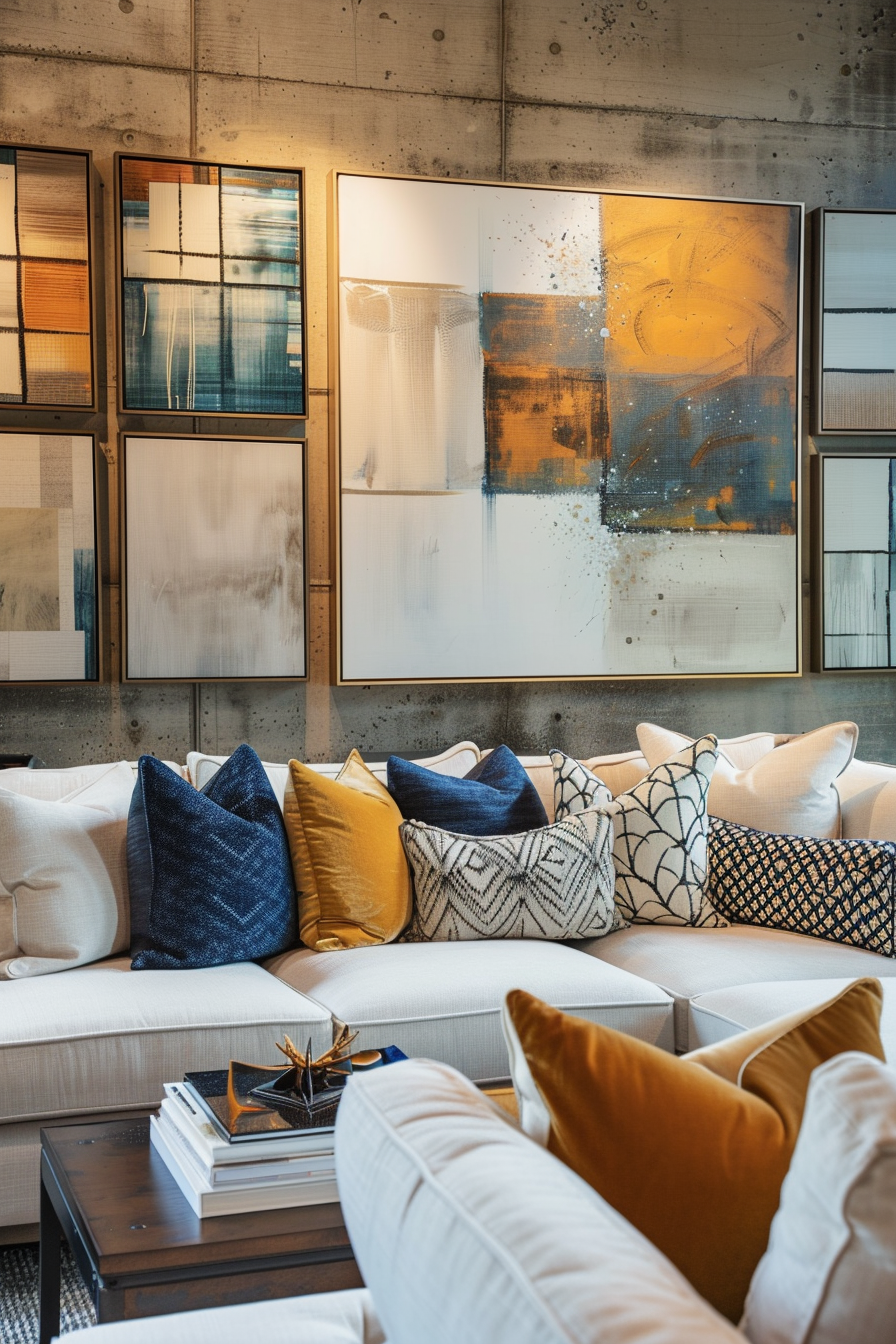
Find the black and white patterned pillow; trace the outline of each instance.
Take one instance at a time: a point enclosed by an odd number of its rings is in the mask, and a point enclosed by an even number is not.
[[[559,821],[569,816],[575,815],[594,805],[600,806],[612,802],[612,792],[595,774],[580,762],[557,749],[551,749],[549,753],[553,769],[554,793],[554,820]]]
[[[710,826],[708,894],[716,908],[735,922],[785,930],[844,943],[888,956],[896,957],[896,842],[830,839],[769,833],[713,818]]]
[[[432,941],[519,938],[558,940],[598,937],[624,925],[615,912],[610,820],[605,813],[591,811],[539,829],[508,836],[476,837],[460,835],[414,821],[405,822],[399,830],[414,876],[415,915],[403,941]]]
[[[558,751],[550,753],[554,767],[555,803],[566,811],[594,807],[612,817],[614,833],[613,854],[616,875],[614,899],[623,922],[658,923],[720,927],[729,923],[710,906],[705,894],[708,817],[705,803],[718,749],[717,738],[709,735],[692,744],[652,771],[631,790],[613,800],[605,800],[600,791],[610,796],[607,788],[589,769]]]
[[[630,791],[617,797],[606,809],[614,824],[615,901],[622,917],[632,922],[720,927],[729,922],[715,911],[705,895],[708,818],[706,799],[718,751],[718,739],[708,734],[654,769]]]

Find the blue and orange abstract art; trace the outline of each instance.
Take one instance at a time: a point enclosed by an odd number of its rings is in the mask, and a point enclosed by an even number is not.
[[[799,665],[797,491],[802,207],[795,205],[657,197],[339,175],[338,191],[341,526],[341,680],[372,681],[795,673]]]
[[[303,416],[305,412],[302,301],[301,172],[119,157],[122,275],[123,409],[196,414]]]

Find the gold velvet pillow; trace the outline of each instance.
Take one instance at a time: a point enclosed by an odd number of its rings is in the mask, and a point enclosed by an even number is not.
[[[563,1013],[518,989],[505,999],[504,1022],[523,1129],[576,1171],[671,1260],[704,1298],[732,1321],[739,1321],[751,1277],[764,1251],[801,1122],[810,1075],[815,1067],[842,1051],[857,1050],[884,1059],[879,1032],[882,991],[878,981],[863,978],[820,1007],[795,1014],[682,1059],[620,1032]]]
[[[410,874],[398,831],[403,817],[388,791],[366,766],[357,751],[352,751],[336,782],[291,759],[284,802],[284,816],[298,896],[299,935],[303,943],[319,952],[386,943],[396,938],[409,921],[413,910]]]

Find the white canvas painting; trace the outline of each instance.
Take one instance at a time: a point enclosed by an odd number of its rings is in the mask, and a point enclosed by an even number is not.
[[[825,456],[821,458],[822,486],[822,573],[823,669],[884,668],[896,666],[896,500],[896,459],[886,456]]]
[[[127,678],[133,679],[176,679],[300,677],[306,676],[303,442],[125,437]]]
[[[796,514],[800,210],[792,206],[609,197],[603,194],[339,175],[338,184],[340,441],[341,677],[346,682],[490,678],[785,673],[798,670],[799,614]]]

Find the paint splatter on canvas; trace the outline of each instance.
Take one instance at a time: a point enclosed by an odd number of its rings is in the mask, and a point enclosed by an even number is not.
[[[82,153],[0,147],[0,402],[30,406],[91,407],[94,399],[92,355],[90,287],[88,156]]]
[[[823,456],[820,461],[822,480],[822,633],[824,670],[896,667],[896,458],[884,456]]]
[[[94,452],[92,436],[0,432],[0,681],[81,681],[98,679],[98,603],[95,531]]]
[[[291,416],[305,415],[302,303],[301,173],[174,161],[168,162],[122,157],[120,163],[124,409]]]
[[[794,672],[798,663],[796,493],[801,209],[795,206],[339,176],[342,678],[348,681],[705,673]]]
[[[301,677],[305,675],[305,623],[303,442],[158,438],[127,435],[125,441],[126,666],[129,679],[175,679]]]

